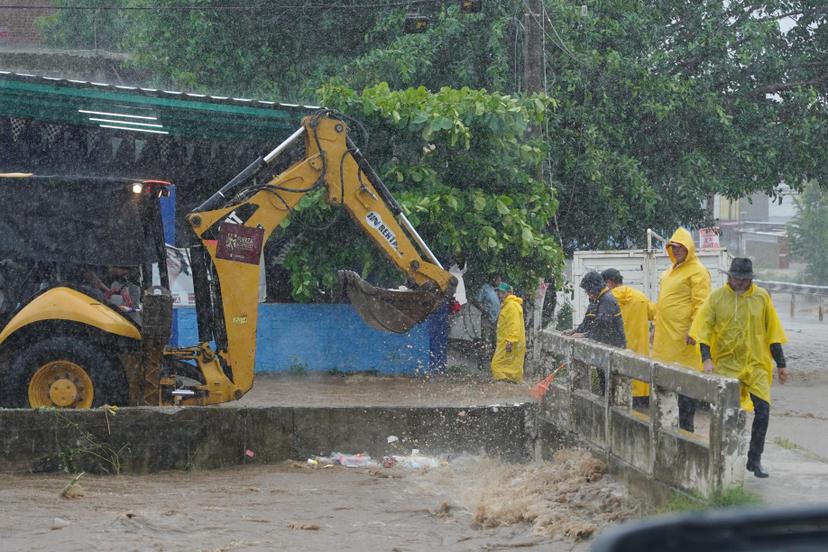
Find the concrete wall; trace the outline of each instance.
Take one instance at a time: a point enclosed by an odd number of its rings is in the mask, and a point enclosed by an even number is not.
[[[0,45],[13,44],[24,44],[29,45],[40,44],[41,38],[35,22],[38,17],[54,14],[54,9],[34,6],[48,6],[49,2],[37,0],[0,0],[0,7],[7,7],[0,11]]]
[[[366,452],[374,457],[420,449],[422,455],[459,452],[484,453],[513,460],[523,460],[529,457],[532,448],[531,431],[532,405],[505,407],[440,408],[384,407],[360,408],[298,408],[276,407],[254,408],[219,407],[155,408],[123,408],[113,415],[102,410],[0,410],[0,471],[87,471],[101,473],[141,473],[172,469],[201,469],[248,463],[272,463],[291,459],[302,460],[317,454]],[[391,434],[401,439],[393,448],[386,441]],[[252,458],[245,455],[246,449],[255,453]]]
[[[259,321],[257,332],[256,372],[375,372],[385,374],[419,375],[445,369],[447,344],[447,312],[442,308],[405,334],[382,332],[367,326],[349,304],[285,304],[269,303],[259,305]],[[197,343],[197,328],[194,308],[177,308],[176,313],[176,345],[185,346]]]
[[[743,482],[745,455],[744,414],[739,408],[739,385],[737,380],[695,372],[673,365],[666,365],[624,350],[615,349],[590,341],[571,338],[550,330],[543,330],[541,337],[541,372],[549,372],[562,362],[567,366],[558,376],[544,399],[539,415],[542,454],[558,446],[559,442],[579,442],[607,461],[613,471],[630,480],[644,481],[651,487],[675,488],[703,496]],[[710,403],[709,423],[705,432],[705,413],[697,413],[697,434],[677,429],[677,393]],[[630,382],[632,378],[651,383],[650,410],[643,411],[631,409]],[[595,370],[601,370],[608,375],[608,392],[603,395],[597,394]]]

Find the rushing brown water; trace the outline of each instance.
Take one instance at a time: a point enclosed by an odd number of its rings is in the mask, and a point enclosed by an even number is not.
[[[70,499],[59,496],[71,477],[67,475],[6,476],[0,482],[0,501],[4,506],[0,519],[0,546],[4,550],[142,550],[163,551],[196,550],[305,550],[374,551],[494,550],[526,547],[541,550],[587,550],[583,541],[603,526],[636,514],[636,506],[620,485],[604,475],[604,465],[582,451],[561,451],[553,462],[519,465],[506,464],[490,458],[460,457],[431,470],[314,467],[298,462],[268,466],[248,466],[196,473],[172,472],[143,476],[82,476]]]

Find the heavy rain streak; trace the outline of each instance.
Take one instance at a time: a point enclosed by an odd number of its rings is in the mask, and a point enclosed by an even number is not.
[[[624,0],[273,0],[0,0],[0,503],[0,550],[531,550],[617,552],[637,550],[828,550],[828,405],[828,163],[828,11],[820,1]]]

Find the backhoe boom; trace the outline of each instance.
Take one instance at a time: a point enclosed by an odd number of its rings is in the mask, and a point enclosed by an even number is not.
[[[307,192],[325,186],[329,203],[341,204],[390,261],[403,272],[414,289],[408,291],[386,290],[373,287],[353,273],[341,273],[340,277],[355,308],[371,326],[401,333],[422,320],[454,293],[458,281],[443,268],[405,216],[400,207],[371,166],[349,138],[347,125],[327,111],[303,119],[302,126],[286,141],[267,155],[259,158],[188,215],[187,219],[201,243],[193,251],[194,258],[201,254],[203,263],[194,263],[193,269],[199,314],[199,334],[202,341],[209,336],[216,341],[223,376],[205,386],[210,393],[215,387],[217,396],[240,396],[252,387],[258,304],[259,261],[263,245]],[[264,184],[253,183],[255,177],[293,142],[304,137],[306,156]],[[208,332],[202,327],[205,323],[211,325]]]

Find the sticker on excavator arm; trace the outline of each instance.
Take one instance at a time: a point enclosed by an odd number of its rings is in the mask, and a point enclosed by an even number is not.
[[[399,255],[402,255],[395,233],[386,226],[379,213],[372,211],[366,214],[366,222],[379,233],[392,247]]]
[[[258,265],[260,261],[264,230],[260,228],[247,227],[235,224],[223,223],[219,229],[216,250],[216,258]]]

